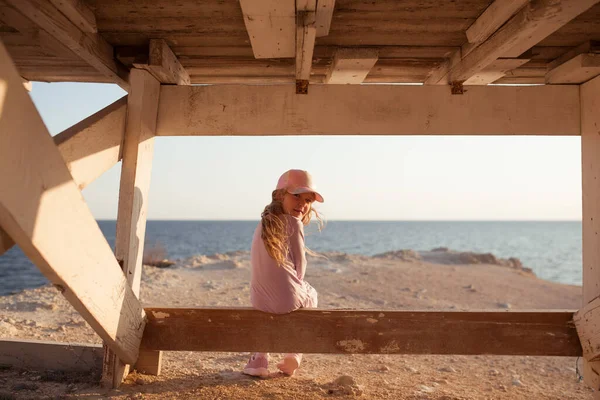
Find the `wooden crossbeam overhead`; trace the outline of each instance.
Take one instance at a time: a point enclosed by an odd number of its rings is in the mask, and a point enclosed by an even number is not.
[[[600,54],[600,41],[591,40],[581,43],[578,47],[573,48],[557,57],[551,62],[547,66],[547,70],[550,71],[572,59],[578,55],[590,53],[595,54]]]
[[[94,12],[87,6],[83,0],[50,0],[54,6],[68,18],[72,22],[84,32],[93,33],[98,33]]]
[[[466,31],[466,35],[469,43],[479,43],[484,41],[487,39],[511,17],[530,0],[495,0],[477,19]]]
[[[157,129],[158,136],[213,135],[455,135],[580,135],[579,86],[504,87],[472,86],[463,96],[454,96],[443,86],[361,85],[314,85],[307,95],[296,96],[292,86],[162,86],[161,90]]]
[[[18,368],[48,371],[83,372],[100,372],[102,367],[102,346],[93,344],[63,343],[21,339],[3,339],[0,339],[0,365],[7,365]]]
[[[509,71],[517,68],[525,64],[531,60],[528,59],[497,59],[485,68],[464,82],[465,85],[487,85],[501,78]]]
[[[149,45],[148,63],[134,63],[135,67],[144,69],[151,73],[160,83],[169,84],[186,85],[190,85],[190,78],[188,73],[178,60],[176,55],[172,51],[165,40],[161,39],[151,39]]]
[[[145,314],[138,299],[128,285],[110,247],[87,206],[78,188],[28,94],[22,86],[21,79],[4,46],[0,44],[0,97],[3,101],[0,107],[0,171],[11,171],[0,175],[0,197],[0,225],[100,336],[125,362],[134,363],[137,358],[141,338],[145,323]]]
[[[526,4],[523,8],[487,40],[468,53],[463,49],[462,60],[451,69],[449,81],[454,82],[460,82],[465,81],[500,57],[516,58],[549,35],[554,32],[598,2],[600,0],[536,0]]]
[[[96,70],[109,78],[125,90],[129,90],[128,71],[113,58],[113,48],[99,34],[86,32],[76,25],[50,2],[45,0],[3,0],[8,4],[28,18],[68,48]]]
[[[596,76],[600,75],[600,54],[587,53],[589,54],[580,54],[568,61],[547,72],[546,77],[546,83],[555,84],[578,84],[586,82]]]
[[[333,14],[335,5],[335,0],[317,0],[316,21],[316,37],[320,37],[327,36],[329,33]]]
[[[244,21],[253,50],[255,58],[259,59],[264,58],[293,58],[296,54],[296,43],[295,39],[296,31],[296,15],[295,0],[240,0],[240,4],[244,17]]]
[[[125,119],[127,107],[127,97],[123,97],[110,105],[53,137],[54,141],[77,187],[81,190],[121,160],[121,148],[125,127]],[[14,246],[14,241],[0,227],[0,256]]]
[[[308,81],[310,77],[314,49],[316,36],[316,4],[317,0],[296,0],[296,65],[295,69],[296,81]]]
[[[464,312],[321,310],[302,309],[289,314],[275,315],[248,308],[147,308],[148,321],[141,345],[145,349],[181,351],[248,351],[320,353],[387,354],[466,354],[579,356],[583,352],[575,329],[572,323],[573,311],[540,312],[532,311],[513,312],[475,311]],[[256,326],[264,327],[259,336],[255,335]]]
[[[360,48],[362,49],[339,49],[335,54],[334,59],[325,79],[325,83],[330,84],[359,84],[363,82],[370,71],[378,60],[378,54],[376,49]]]

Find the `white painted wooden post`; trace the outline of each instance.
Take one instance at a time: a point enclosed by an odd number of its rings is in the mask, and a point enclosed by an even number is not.
[[[582,153],[582,217],[583,239],[583,307],[600,295],[600,146],[600,88],[600,77],[580,86],[582,133],[581,141]],[[584,379],[585,383],[596,390],[595,398],[600,400],[600,362],[588,362],[584,360]]]
[[[139,297],[142,269],[142,262],[145,234],[147,209],[156,123],[160,89],[160,83],[146,70],[133,69],[130,75],[131,92],[128,98],[128,104],[125,137],[123,145],[123,156],[116,235],[115,253],[125,275],[135,294]],[[108,385],[111,381],[113,387],[118,387],[130,368],[109,351],[105,353],[103,382]],[[149,369],[157,375],[160,371],[160,354],[155,354],[155,368]],[[140,354],[145,364],[152,355]]]

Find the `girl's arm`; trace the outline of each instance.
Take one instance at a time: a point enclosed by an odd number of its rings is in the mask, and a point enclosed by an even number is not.
[[[289,248],[296,272],[299,279],[303,280],[305,275],[307,263],[305,252],[305,243],[302,223],[298,218],[291,217],[291,234],[289,240]]]

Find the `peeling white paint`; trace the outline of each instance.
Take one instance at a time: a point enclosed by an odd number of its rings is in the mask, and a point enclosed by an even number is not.
[[[392,340],[392,341],[388,343],[384,346],[380,348],[380,352],[383,353],[393,353],[398,352],[399,349],[400,351],[400,347],[395,340]]]
[[[346,352],[350,353],[354,353],[365,349],[365,347],[364,343],[360,340],[356,339],[351,339],[347,340],[337,341],[336,345]]]
[[[170,317],[170,315],[171,314],[158,311],[159,312],[152,312],[154,318],[159,319],[161,319]]]
[[[209,317],[208,322],[212,322],[212,321]]]
[[[378,320],[373,318],[369,318],[365,319],[368,320],[366,321],[372,324],[374,324],[378,322]]]
[[[385,317],[385,314],[383,313],[379,313],[378,317],[381,318]]]

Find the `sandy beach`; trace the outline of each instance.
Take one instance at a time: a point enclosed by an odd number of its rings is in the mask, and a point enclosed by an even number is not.
[[[592,391],[576,378],[576,358],[551,357],[473,356],[336,355],[307,354],[299,371],[291,378],[278,374],[275,365],[281,355],[272,354],[269,379],[257,379],[240,374],[250,353],[164,352],[162,375],[157,377],[132,372],[119,390],[102,389],[90,376],[50,374],[46,371],[25,371],[4,367],[0,368],[0,399],[77,398],[160,399],[307,399],[356,397],[381,399],[592,399]],[[306,279],[319,291],[319,308],[347,308],[389,310],[574,309],[581,306],[581,287],[554,283],[538,279],[516,259],[502,260],[492,256],[438,249],[428,252],[398,251],[371,257],[328,252],[325,258],[310,257]],[[249,252],[236,252],[195,257],[180,261],[170,268],[144,267],[141,297],[144,306],[189,307],[216,306],[249,306]],[[100,339],[55,288],[47,286],[0,298],[0,337],[83,343],[101,343]]]

